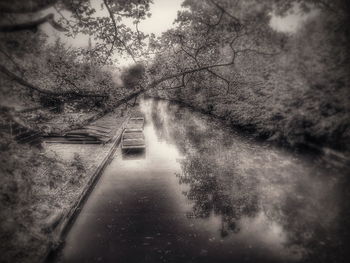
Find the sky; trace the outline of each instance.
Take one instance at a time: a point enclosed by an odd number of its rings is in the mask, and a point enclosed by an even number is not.
[[[140,29],[146,33],[153,33],[157,35],[161,35],[161,33],[171,28],[173,23],[177,16],[177,12],[181,9],[181,4],[184,0],[154,0],[154,4],[152,5],[150,10],[152,14],[151,18],[144,21],[140,25]]]
[[[144,20],[139,24],[139,29],[147,34],[153,33],[157,36],[160,36],[162,32],[164,32],[169,29],[173,26],[173,21],[176,19],[177,13],[181,8],[181,4],[184,0],[153,0],[153,3],[150,7],[151,17]],[[44,24],[43,27],[44,31],[52,38],[59,37],[63,38],[70,44],[81,47],[88,45],[89,36],[85,35],[80,35],[74,39],[72,38],[66,38],[64,34],[56,31],[49,24]],[[101,9],[102,0],[91,0],[93,7],[95,8],[98,15],[108,15],[105,8]],[[57,20],[61,16],[53,9],[49,9],[44,13],[54,13]],[[131,27],[133,26],[130,20],[126,20],[125,23]],[[69,17],[69,12],[61,12],[66,16],[64,17]]]
[[[181,9],[181,4],[184,0],[153,0],[154,3],[151,5],[150,10],[152,16],[143,21],[139,25],[139,29],[147,34],[153,33],[157,36],[160,36],[162,32],[164,32],[172,27],[178,11]],[[271,27],[278,31],[292,33],[296,31],[307,17],[296,13],[282,17],[272,16],[270,23]],[[66,43],[75,47],[86,47],[88,44],[89,36],[81,34],[74,38],[68,38],[62,33],[60,33],[51,28],[47,23],[43,27],[44,31],[49,35],[49,39],[52,41],[58,37],[62,38]],[[102,0],[90,0],[97,11],[97,15],[107,15],[106,9],[101,9]],[[131,58],[129,59],[119,59],[119,63],[123,65],[133,64]],[[57,19],[59,16],[54,9],[49,9],[46,13],[54,12]],[[132,23],[129,21],[123,21],[128,25],[132,27]],[[69,13],[65,13],[65,16],[69,17]]]
[[[270,22],[270,26],[274,29],[281,32],[289,33],[293,33],[297,31],[307,19],[308,19],[312,16],[316,15],[317,11],[314,10],[307,14],[302,14],[298,8],[299,7],[295,7],[294,13],[288,15],[283,17],[274,15],[272,15]]]
[[[164,32],[172,27],[173,23],[177,16],[177,12],[181,9],[181,4],[184,0],[153,0],[153,3],[150,7],[151,17],[144,20],[139,24],[139,30],[147,34],[153,33],[157,36],[159,36]],[[88,47],[89,36],[80,34],[73,38],[68,38],[62,33],[58,32],[54,29],[48,24],[44,24],[42,27],[44,31],[48,34],[49,38],[49,42],[53,42],[56,38],[60,38],[69,45],[76,47]],[[97,15],[108,15],[106,9],[101,9],[102,0],[91,0],[92,5],[96,10]],[[133,63],[132,58],[117,58],[120,65],[126,66]],[[61,16],[52,8],[45,11],[44,14],[53,13],[55,14],[55,18],[57,19]],[[134,27],[131,20],[125,20],[124,23],[131,27]],[[63,11],[64,17],[69,17],[69,13]]]

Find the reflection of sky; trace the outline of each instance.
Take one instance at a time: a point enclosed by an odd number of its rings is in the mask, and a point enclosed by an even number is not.
[[[148,176],[154,171],[157,173],[163,172],[168,181],[167,187],[171,188],[172,190],[167,192],[172,195],[172,199],[177,201],[178,209],[184,211],[189,209],[187,200],[181,193],[187,189],[186,185],[179,187],[178,181],[176,177],[171,175],[181,171],[178,160],[182,158],[175,145],[165,140],[160,140],[156,133],[155,128],[152,122],[152,103],[149,101],[143,101],[140,106],[145,116],[145,123],[144,132],[146,144],[145,159],[125,160],[117,165],[121,165],[121,169],[128,171],[131,173],[136,170],[145,172]],[[158,113],[163,119],[166,122],[167,115],[161,107],[158,107]]]
[[[255,246],[262,247],[272,252],[278,252],[278,256],[282,256],[291,259],[295,258],[284,245],[287,239],[287,235],[284,230],[283,227],[275,222],[269,220],[263,212],[259,212],[258,216],[252,218],[248,217],[243,217],[238,223],[241,231],[236,235],[232,235],[224,242],[229,243],[233,241],[246,242],[249,240],[250,246],[254,245]],[[216,215],[212,212],[208,218],[204,219],[199,219],[201,227],[210,233],[212,241],[223,241],[219,231],[222,227],[222,215]],[[167,103],[162,102],[157,105],[159,115],[163,118],[165,130],[166,129],[172,126],[169,122],[169,116],[166,111]],[[194,118],[192,124],[193,124],[202,131],[208,129],[204,120],[199,118]],[[225,158],[229,155],[224,152],[217,156],[218,161],[229,161]],[[170,155],[172,150],[170,145],[167,145]],[[167,150],[165,147],[163,150],[165,155]],[[223,146],[221,150],[225,150]]]
[[[316,167],[312,162],[304,161],[289,153],[241,137],[225,130],[201,115],[180,107],[161,102],[147,100],[140,103],[145,116],[146,123],[144,131],[147,146],[145,155],[140,158],[122,158],[119,147],[114,159],[106,168],[87,201],[67,237],[63,254],[68,262],[90,262],[93,257],[103,256],[117,258],[122,262],[145,262],[141,260],[126,260],[156,253],[160,247],[162,251],[173,251],[163,256],[170,262],[182,253],[190,260],[194,258],[193,262],[293,262],[315,250],[320,243],[327,244],[332,241],[329,237],[338,237],[331,231],[337,227],[339,203],[337,199],[337,180],[331,177],[327,170]],[[147,247],[144,246],[145,237],[151,237]],[[325,250],[317,248],[315,252],[318,256]],[[203,151],[208,145],[216,147]],[[224,143],[230,140],[232,144]]]
[[[224,238],[220,237],[220,232],[223,222],[223,215],[211,213],[208,218],[196,219],[195,227],[200,231],[208,232],[217,242],[223,242],[227,244],[238,242],[250,246],[259,251],[269,251],[278,258],[283,258],[291,261],[298,260],[305,251],[303,244],[291,244],[289,239],[304,233],[298,233],[305,227],[310,228],[310,233],[320,225],[327,229],[337,218],[338,213],[335,183],[325,171],[305,162],[286,152],[252,142],[228,133],[219,129],[216,131],[207,126],[207,122],[202,118],[183,109],[183,116],[175,124],[173,115],[177,107],[168,107],[167,102],[158,102],[156,107],[158,116],[162,121],[163,139],[160,143],[153,127],[146,127],[146,138],[151,141],[149,146],[151,152],[156,151],[160,156],[164,156],[164,164],[178,166],[169,159],[183,158],[174,144],[181,138],[174,138],[174,129],[180,130],[187,126],[204,133],[210,130],[212,138],[202,143],[218,147],[218,151],[213,150],[211,154],[218,167],[224,167],[234,162],[234,170],[229,178],[220,178],[219,183],[233,182],[232,190],[231,197],[234,203],[235,198],[247,198],[248,202],[251,196],[258,195],[259,212],[254,216],[242,216],[236,223],[240,231]],[[148,100],[141,103],[143,110],[151,120],[152,101]],[[233,144],[228,146],[221,144],[220,139],[231,137]],[[178,187],[177,182],[173,182],[175,188]],[[314,238],[312,233],[307,239]],[[250,182],[258,182],[256,186]],[[324,210],[330,211],[325,215]]]
[[[284,245],[288,241],[288,237],[285,229],[279,224],[273,221],[269,220],[263,212],[260,212],[256,217],[252,218],[246,217],[241,220],[240,224],[241,228],[241,232],[238,233],[238,238],[245,240],[251,240],[252,242],[251,246],[260,247],[271,252],[271,253],[275,253],[277,257],[282,257],[291,260],[296,260],[300,259],[300,254],[296,253],[296,250],[291,250]]]

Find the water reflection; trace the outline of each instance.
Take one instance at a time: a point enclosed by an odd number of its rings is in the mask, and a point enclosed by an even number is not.
[[[133,150],[129,149],[129,150],[121,152],[122,156],[122,160],[139,160],[146,159],[146,151],[145,149],[141,149]]]
[[[221,262],[346,262],[349,233],[349,185],[346,170],[340,171],[327,167],[314,158],[296,155],[243,137],[223,128],[220,124],[206,117],[179,106],[161,101],[145,100],[140,105],[145,115],[146,123],[144,130],[146,149],[145,153],[123,154],[119,147],[113,160],[103,173],[67,236],[61,255],[61,262],[199,262],[204,263]]]
[[[143,107],[148,109],[158,138],[176,146],[183,157],[179,161],[182,171],[176,174],[179,183],[189,186],[183,193],[192,204],[191,209],[187,214],[188,218],[206,219],[214,225],[220,237],[228,242],[240,241],[260,249],[267,249],[288,261],[339,262],[345,258],[346,242],[340,239],[343,231],[348,230],[346,225],[338,226],[339,218],[340,180],[345,172],[323,167],[317,160],[304,160],[298,156],[237,136],[221,128],[220,124],[210,121],[205,117],[173,104],[162,101],[144,101]]]
[[[258,212],[258,198],[256,190],[257,184],[257,180],[245,180],[234,174],[235,167],[233,162],[224,166],[219,165],[213,158],[216,156],[204,151],[202,154],[188,154],[185,159],[181,161],[182,173],[177,174],[180,184],[184,183],[189,185],[189,191],[183,193],[188,199],[193,201],[193,210],[191,214],[192,217],[208,218],[212,212],[216,215],[221,215],[221,226],[220,231],[221,237],[227,236],[229,232],[233,232],[237,233],[239,230],[238,221],[243,216],[256,216]],[[230,180],[233,175],[234,179]]]

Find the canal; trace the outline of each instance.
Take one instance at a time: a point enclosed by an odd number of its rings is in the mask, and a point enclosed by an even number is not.
[[[164,101],[142,100],[140,106],[146,118],[145,130],[146,150],[143,154],[122,154],[118,148],[113,160],[105,170],[68,233],[63,247],[57,257],[56,262],[337,262],[345,262],[346,250],[348,244],[349,199],[346,169],[333,167],[310,155],[299,155],[238,134],[206,116],[175,104]]]

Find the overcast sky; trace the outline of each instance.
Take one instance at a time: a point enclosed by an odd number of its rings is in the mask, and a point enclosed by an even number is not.
[[[181,9],[181,4],[184,0],[153,0],[154,3],[150,6],[151,17],[140,23],[139,29],[147,34],[153,33],[159,36],[163,32],[171,28],[179,10]],[[297,14],[293,14],[282,18],[280,17],[273,16],[271,20],[271,25],[275,30],[286,32],[295,32],[300,25],[306,18],[305,16],[301,16]],[[71,38],[66,38],[64,34],[59,33],[46,24],[45,23],[44,29],[53,41],[56,37],[60,37],[65,40],[68,44],[78,47],[84,47],[88,45],[89,36],[85,35],[78,35],[75,39]],[[96,10],[98,15],[108,15],[106,9],[101,9],[102,0],[91,0],[92,3]],[[130,59],[124,59],[120,62],[123,64],[128,64],[133,61]],[[126,20],[126,24],[132,27],[133,25]],[[48,10],[48,12],[54,12],[54,10]],[[67,12],[66,16],[70,16]],[[56,17],[60,17],[57,13]]]
[[[172,27],[173,22],[177,16],[177,12],[180,10],[183,0],[154,0],[154,5],[151,6],[151,10],[152,16],[140,25],[140,29],[146,33],[156,33],[154,34],[159,35],[163,32]]]

